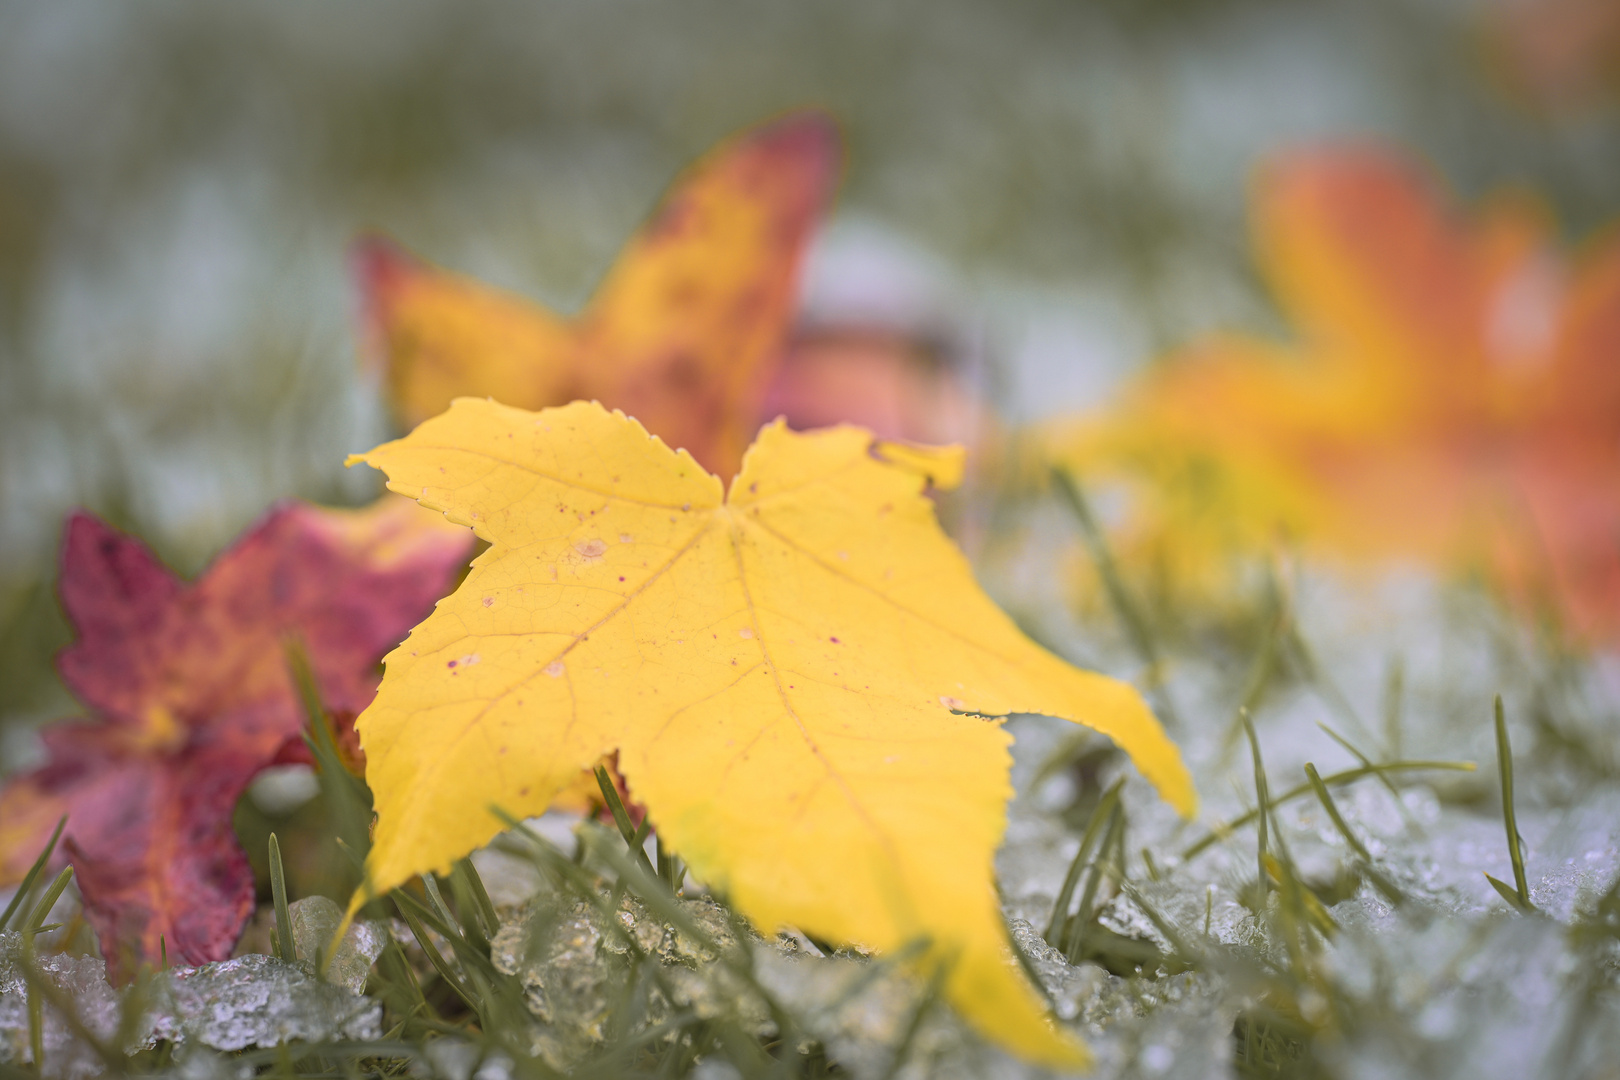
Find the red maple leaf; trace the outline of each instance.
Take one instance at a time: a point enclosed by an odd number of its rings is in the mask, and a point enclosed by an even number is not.
[[[227,957],[254,906],[253,873],[230,825],[234,806],[253,777],[268,764],[302,758],[305,713],[285,663],[287,641],[301,641],[323,702],[335,715],[353,717],[371,701],[380,660],[447,590],[470,552],[471,534],[399,497],[388,496],[370,508],[347,512],[292,502],[275,507],[191,584],[172,574],[144,545],[83,512],[68,518],[58,592],[78,639],[57,656],[59,673],[93,718],[52,724],[43,731],[47,764],[11,779],[0,794],[0,883],[19,878],[62,813],[68,815],[64,849],[75,869],[86,913],[116,980],[158,956],[161,938],[169,954],[194,965]]]

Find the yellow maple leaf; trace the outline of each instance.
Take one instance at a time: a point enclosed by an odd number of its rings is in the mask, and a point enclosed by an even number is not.
[[[558,316],[538,304],[423,264],[376,239],[360,245],[359,258],[371,349],[385,367],[387,386],[400,418],[410,425],[437,414],[459,395],[489,396],[517,407],[538,408],[592,398],[636,416],[670,445],[685,448],[707,467],[731,476],[756,425],[767,374],[793,315],[801,257],[837,178],[841,150],[835,125],[824,113],[801,110],[742,133],[721,144],[682,176],[622,254],[585,310],[573,319]]]
[[[463,398],[407,436],[355,457],[387,472],[390,487],[471,526],[490,545],[461,586],[389,656],[380,694],[358,721],[379,817],[369,867],[373,887],[384,891],[487,842],[500,828],[489,807],[536,815],[584,768],[616,748],[620,769],[664,840],[763,929],[790,924],[831,939],[890,950],[927,935],[935,961],[952,957],[945,993],[983,1033],[1031,1059],[1072,1066],[1085,1060],[1082,1046],[1047,1021],[1041,999],[1012,962],[991,879],[1010,794],[1008,737],[988,715],[1035,711],[1082,722],[1113,738],[1174,806],[1191,815],[1196,795],[1177,751],[1133,689],[1072,667],[1030,642],[977,587],[965,558],[938,527],[925,488],[959,480],[963,451],[884,443],[849,425],[799,435],[779,422],[763,429],[726,497],[720,480],[622,415],[588,402],[534,412]]]
[[[1620,531],[1620,383],[1612,373],[1615,342],[1620,341],[1620,244],[1613,233],[1567,261],[1554,249],[1545,212],[1524,197],[1498,197],[1470,221],[1452,214],[1421,172],[1388,151],[1357,147],[1286,155],[1262,172],[1256,195],[1256,248],[1285,314],[1298,332],[1290,344],[1227,333],[1193,344],[1133,384],[1105,412],[1053,427],[1059,458],[1091,477],[1124,479],[1139,495],[1123,544],[1194,584],[1210,585],[1224,554],[1264,546],[1280,535],[1347,562],[1381,565],[1394,561],[1485,567],[1521,596],[1555,597],[1574,628],[1599,635],[1620,632],[1620,556],[1613,540]]]

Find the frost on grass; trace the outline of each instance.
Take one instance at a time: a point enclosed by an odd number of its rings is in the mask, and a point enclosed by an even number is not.
[[[750,929],[696,885],[697,896],[674,899],[686,929],[660,918],[654,906],[602,883],[591,893],[534,880],[522,907],[504,907],[504,925],[491,942],[495,969],[516,979],[534,1024],[530,1046],[552,1069],[589,1068],[593,1055],[612,1054],[615,1043],[650,1036],[660,1050],[691,1042],[694,1022],[720,1026],[808,1062],[821,1058],[853,1078],[908,1077],[972,1078],[988,1075],[1038,1075],[976,1037],[906,968],[849,948],[828,954],[796,931],[768,938]],[[705,1058],[701,1075],[727,1075],[718,1059]],[[776,1018],[786,1015],[793,1030],[784,1033]],[[492,893],[504,883],[492,877]]]
[[[310,971],[258,953],[193,968],[171,969],[122,992],[108,985],[104,964],[95,957],[42,953],[32,959],[39,975],[75,1012],[71,1022],[47,1002],[41,1011],[46,1076],[74,1078],[104,1074],[107,1067],[95,1049],[80,1036],[87,1033],[112,1052],[129,1054],[167,1041],[175,1046],[231,1051],[301,1042],[377,1039],[381,1033],[381,1005],[317,977]],[[0,1064],[32,1064],[22,934],[0,933]],[[125,1008],[140,1011],[138,1022],[126,1023]],[[127,1044],[117,1045],[122,1032]]]
[[[147,1041],[196,1042],[217,1050],[232,1051],[254,1046],[269,1047],[295,1041],[313,1042],[344,1039],[375,1039],[381,1036],[381,1005],[321,979],[303,968],[261,954],[250,954],[227,961],[167,972],[154,986],[154,1006],[145,1027]]]
[[[526,1005],[537,1022],[532,1045],[553,1068],[566,1068],[609,1038],[609,1022],[627,994],[634,991],[631,955],[637,954],[660,966],[659,976],[642,1003],[646,1026],[657,1026],[677,1011],[689,1011],[702,1020],[726,1016],[756,1038],[774,1034],[775,1027],[763,1002],[703,944],[655,918],[634,897],[622,896],[610,917],[587,900],[562,897],[543,889],[525,916],[504,926],[491,942],[491,957],[498,972],[518,978]],[[705,899],[681,901],[685,912],[720,950],[740,948],[729,921],[717,904]]]
[[[104,963],[93,957],[40,953],[32,959],[41,977],[74,1001],[83,1025],[97,1038],[110,1039],[118,1029],[119,996],[107,982]],[[23,935],[17,932],[0,932],[0,1065],[33,1064],[29,1029]],[[104,1071],[104,1066],[91,1047],[77,1037],[55,1008],[42,1009],[42,1028],[45,1063],[42,1072],[49,1076],[72,1078],[95,1076]]]
[[[1609,1075],[1620,1049],[1620,901],[1612,890],[1620,869],[1620,772],[1615,766],[1617,681],[1600,660],[1573,658],[1492,617],[1482,604],[1403,582],[1394,591],[1361,594],[1309,579],[1296,588],[1294,618],[1303,646],[1285,643],[1264,692],[1250,698],[1272,800],[1304,782],[1306,761],[1326,776],[1360,763],[1322,724],[1375,760],[1472,760],[1477,772],[1419,770],[1332,786],[1334,802],[1366,854],[1355,852],[1313,792],[1272,807],[1268,851],[1322,906],[1318,917],[1290,904],[1290,887],[1277,877],[1260,893],[1257,830],[1248,823],[1189,855],[1211,823],[1239,818],[1256,807],[1253,763],[1236,711],[1254,684],[1251,656],[1219,663],[1204,650],[1175,656],[1168,688],[1183,719],[1178,735],[1207,805],[1198,827],[1181,826],[1134,779],[1126,781],[1124,867],[1131,893],[1106,880],[1095,901],[1093,926],[1168,954],[1176,949],[1159,924],[1168,924],[1192,963],[1115,974],[1098,961],[1073,964],[1041,936],[1100,790],[1128,771],[1106,745],[1066,746],[1070,728],[1035,718],[1015,720],[1018,790],[997,866],[1014,932],[1060,1014],[1076,1023],[1099,1056],[1098,1075],[1456,1077]],[[1505,834],[1490,699],[1505,696],[1513,747],[1517,818],[1532,913],[1516,913],[1485,878],[1515,881]],[[1374,883],[1374,873],[1399,894],[1398,904]]]

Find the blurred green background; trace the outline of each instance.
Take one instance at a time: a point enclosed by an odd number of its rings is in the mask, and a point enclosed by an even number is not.
[[[252,2],[3,0],[0,20],[0,761],[25,764],[32,724],[73,709],[48,666],[66,634],[51,591],[60,518],[81,504],[144,536],[176,568],[190,575],[277,496],[355,503],[377,491],[376,476],[341,469],[342,456],[387,434],[385,414],[359,367],[345,248],[359,229],[380,228],[431,259],[568,309],[576,308],[673,173],[730,131],[793,104],[825,104],[846,123],[851,162],[834,227],[811,267],[809,290],[850,303],[886,290],[949,321],[982,355],[986,394],[1014,421],[1094,403],[1123,372],[1212,325],[1278,326],[1246,253],[1246,177],[1270,148],[1344,138],[1387,137],[1434,164],[1466,198],[1505,184],[1533,187],[1551,201],[1572,238],[1620,210],[1620,115],[1601,89],[1551,100],[1511,60],[1524,26],[1547,25],[1576,0],[973,0],[685,2]]]

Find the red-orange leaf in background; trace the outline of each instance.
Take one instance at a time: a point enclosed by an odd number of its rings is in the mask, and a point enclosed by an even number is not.
[[[769,369],[793,316],[801,258],[837,178],[841,152],[836,128],[821,112],[798,112],[741,134],[719,146],[680,178],[619,259],[585,310],[574,319],[561,318],[538,305],[420,263],[382,241],[366,241],[357,253],[372,351],[380,356],[398,416],[409,427],[438,414],[459,396],[488,397],[529,410],[590,398],[634,416],[672,447],[684,448],[708,468],[730,478],[760,422],[760,403]]]
[[[1206,558],[1223,545],[1254,544],[1281,530],[1320,550],[1351,558],[1484,565],[1522,596],[1551,597],[1580,633],[1613,634],[1620,626],[1620,236],[1610,233],[1569,258],[1556,251],[1544,213],[1526,197],[1494,199],[1470,221],[1452,216],[1423,173],[1386,150],[1355,148],[1286,156],[1261,173],[1255,201],[1256,241],[1262,267],[1298,336],[1292,345],[1233,335],[1201,342],[1139,381],[1106,415],[1060,433],[1065,458],[1086,472],[1130,478],[1143,495],[1131,538],[1185,564]]]
[[[378,682],[378,660],[446,593],[470,551],[471,534],[391,494],[369,509],[343,512],[293,502],[276,508],[190,584],[178,579],[141,543],[83,512],[68,519],[62,554],[60,597],[78,638],[57,657],[60,676],[92,713],[92,719],[52,724],[41,733],[49,756],[44,766],[13,778],[0,793],[0,884],[20,878],[63,812],[68,815],[65,844],[87,911],[114,977],[128,977],[142,961],[156,962],[161,936],[170,955],[194,964],[227,957],[253,907],[253,874],[231,828],[232,810],[252,777],[268,764],[300,758],[304,712],[285,665],[286,640],[301,639],[325,706],[350,720],[368,705]]]

